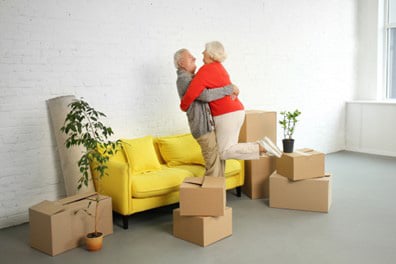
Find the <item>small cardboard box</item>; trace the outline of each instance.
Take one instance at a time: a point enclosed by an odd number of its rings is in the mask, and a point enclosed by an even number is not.
[[[180,209],[175,209],[173,212],[173,232],[174,236],[179,238],[199,245],[204,247],[222,239],[232,235],[232,208],[226,207],[224,212],[224,216],[213,217],[195,216],[182,216],[180,213]]]
[[[298,180],[315,178],[318,177],[323,177],[325,174],[325,154],[308,148],[303,149],[299,149],[292,153],[284,153],[281,158],[276,160],[276,169],[278,174],[285,176],[294,181]]]
[[[262,157],[258,160],[251,160],[245,161],[245,182],[242,187],[242,191],[248,196],[252,199],[267,198],[269,197],[269,177],[275,170],[276,161],[275,163],[275,157],[265,156],[267,157]]]
[[[96,202],[96,194],[92,192],[80,194],[62,199],[57,201],[44,201],[29,208],[29,227],[30,245],[34,248],[53,256],[74,248],[82,244],[84,238],[87,233],[94,232],[94,221]],[[98,209],[98,231],[105,235],[113,234],[112,207],[111,197],[100,195]],[[91,216],[82,210],[86,210],[93,216]]]
[[[323,177],[298,181],[291,181],[286,177],[285,177],[276,173],[270,176],[270,197],[269,201],[270,207],[279,208],[302,210],[322,212],[328,212],[330,208],[332,200],[331,175],[329,174]]]
[[[263,138],[266,136],[272,140],[275,144],[277,137],[276,138],[277,119],[276,112],[265,111],[259,110],[245,110],[245,119],[240,131],[239,138],[239,142],[254,142]]]
[[[184,216],[223,216],[226,204],[226,185],[224,177],[204,176],[206,177],[189,177],[184,180],[180,187],[180,214]]]

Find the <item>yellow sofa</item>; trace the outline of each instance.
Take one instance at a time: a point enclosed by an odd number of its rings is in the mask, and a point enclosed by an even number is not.
[[[112,197],[112,202],[113,210],[123,216],[123,228],[128,229],[128,216],[135,213],[159,207],[176,203],[179,201],[179,186],[183,182],[184,178],[193,176],[198,177],[203,176],[205,171],[203,158],[198,144],[190,134],[183,134],[164,137],[160,137],[154,138],[150,136],[129,140],[122,140],[121,149],[113,156],[111,156],[107,164],[107,175],[95,181],[96,190],[100,193]],[[236,188],[237,196],[241,196],[241,187],[244,183],[244,162],[237,160],[227,160],[225,173],[227,190]],[[92,169],[92,171],[95,180],[99,173]]]

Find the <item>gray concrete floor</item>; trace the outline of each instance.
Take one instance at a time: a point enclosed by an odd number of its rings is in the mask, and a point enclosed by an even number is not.
[[[99,252],[91,253],[81,248],[74,249],[57,256],[52,257],[28,247],[28,224],[0,230],[0,263],[114,263],[278,263],[396,263],[396,191],[396,158],[385,157],[349,152],[339,152],[326,156],[326,171],[333,173],[333,203],[329,214],[269,208],[267,199],[251,200],[245,196],[238,198],[231,192],[227,193],[228,206],[233,207],[233,235],[208,247],[203,248],[172,236],[172,211],[176,206],[165,207],[134,215],[129,220],[130,227],[127,231],[115,225],[113,235],[105,237],[104,248]],[[114,219],[121,224],[121,218]]]

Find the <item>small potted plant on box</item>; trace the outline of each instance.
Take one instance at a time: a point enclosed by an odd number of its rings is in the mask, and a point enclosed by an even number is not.
[[[84,185],[88,187],[90,166],[93,164],[92,169],[99,172],[99,179],[95,179],[98,184],[96,188],[99,193],[100,178],[107,174],[106,171],[107,167],[106,164],[110,156],[116,153],[120,141],[110,141],[108,138],[114,133],[110,127],[106,127],[99,119],[107,116],[103,113],[98,111],[91,107],[88,103],[81,99],[69,103],[70,110],[65,119],[64,125],[60,130],[68,136],[65,142],[66,148],[82,145],[85,149],[80,158],[77,164],[82,175],[78,181],[78,190]],[[94,217],[94,225],[95,229],[93,233],[88,233],[86,237],[86,245],[88,250],[96,251],[101,249],[103,241],[103,234],[97,230],[98,214],[98,207],[100,200],[100,196],[98,192],[94,199],[88,203],[88,208],[94,200],[95,206],[94,215],[86,209],[81,209],[90,216]]]
[[[295,126],[297,122],[297,117],[302,113],[297,109],[293,112],[287,111],[283,111],[279,113],[284,117],[279,121],[279,123],[282,127],[284,131],[284,139],[282,140],[283,146],[283,152],[287,153],[291,153],[293,152],[294,144],[294,139],[292,138],[295,128]]]

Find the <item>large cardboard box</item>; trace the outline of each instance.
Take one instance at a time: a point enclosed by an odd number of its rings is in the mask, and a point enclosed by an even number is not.
[[[277,137],[276,128],[277,130],[277,117],[276,112],[257,110],[246,110],[245,119],[240,131],[239,138],[239,142],[254,142],[263,138],[266,136],[276,143]],[[274,170],[275,165],[273,156],[272,158],[265,157],[258,160],[245,161],[245,182],[242,188],[243,192],[252,199],[264,198],[268,198],[269,181],[269,177]]]
[[[184,180],[180,187],[180,214],[184,216],[223,216],[226,205],[226,185],[224,177],[204,176],[206,177],[189,177]]]
[[[270,207],[291,209],[313,211],[324,212],[328,212],[330,208],[332,200],[331,176],[329,174],[324,177],[317,178],[298,181],[291,181],[286,177],[285,177],[276,173],[270,176],[270,197],[269,201]]]
[[[265,111],[259,110],[245,110],[245,119],[240,131],[239,142],[253,142],[263,138],[266,136],[272,140],[275,144],[277,137],[276,138],[277,119],[276,112]]]
[[[94,232],[94,219],[96,203],[96,193],[88,192],[90,193],[80,194],[62,199],[57,201],[44,201],[29,208],[30,245],[34,248],[53,256],[74,248],[82,244],[84,238],[87,233]],[[100,195],[98,209],[98,231],[102,232],[105,236],[113,233],[112,209],[112,203],[110,197]],[[87,210],[92,216],[83,211]]]
[[[173,232],[174,236],[179,238],[199,245],[204,247],[229,236],[232,235],[232,208],[226,207],[224,212],[224,216],[213,217],[195,216],[182,216],[180,213],[180,209],[175,209],[173,212]]]
[[[294,181],[298,180],[315,178],[318,177],[323,177],[325,174],[325,157],[324,153],[319,152],[312,149],[304,148],[306,149],[299,149],[292,153],[284,153],[281,158],[277,159],[276,164],[276,169],[278,174],[285,176]]]
[[[266,157],[262,157],[258,160],[251,160],[245,161],[245,181],[243,187],[242,185],[242,190],[246,195],[252,199],[267,198],[269,197],[269,178],[271,174],[275,171],[275,166],[276,164],[275,159],[277,158],[268,156]]]

